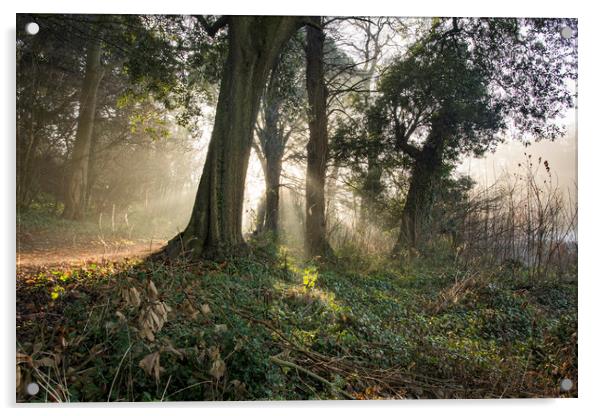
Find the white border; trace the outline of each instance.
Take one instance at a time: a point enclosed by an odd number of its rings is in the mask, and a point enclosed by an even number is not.
[[[392,402],[287,402],[218,404],[210,403],[182,403],[165,406],[144,404],[111,406],[111,412],[130,413],[140,407],[148,415],[162,414],[166,411],[205,413],[266,415],[277,414],[303,415],[339,411],[359,415],[371,411],[386,414],[399,414],[416,412],[449,416],[475,414],[506,415],[510,412],[544,412],[549,415],[587,414],[600,407],[600,355],[595,352],[602,350],[600,335],[600,309],[596,302],[602,295],[600,268],[600,218],[602,210],[601,174],[602,140],[599,133],[601,116],[600,63],[600,15],[591,2],[555,1],[528,2],[524,0],[507,0],[494,2],[461,0],[447,1],[368,1],[362,0],[242,1],[219,0],[214,2],[161,0],[130,1],[124,0],[103,0],[97,2],[32,0],[12,1],[3,0],[1,8],[2,32],[0,69],[2,73],[1,124],[4,133],[0,136],[2,146],[0,170],[3,182],[2,217],[2,273],[3,316],[2,371],[0,375],[0,390],[4,406],[30,414],[57,412],[69,414],[106,415],[107,406],[100,404],[84,409],[82,405],[56,408],[14,407],[14,335],[15,190],[15,98],[15,12],[139,13],[272,14],[439,16],[494,16],[579,17],[579,140],[578,145],[580,249],[579,256],[580,277],[579,290],[579,399],[551,400],[503,400]]]

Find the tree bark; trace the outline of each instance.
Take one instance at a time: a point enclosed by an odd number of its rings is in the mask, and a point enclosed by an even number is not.
[[[35,111],[32,103],[24,128],[25,132],[20,132],[19,124],[17,127],[17,143],[25,137],[27,141],[26,151],[22,152],[22,156],[17,158],[18,162],[17,189],[17,206],[21,209],[29,208],[32,198],[32,185],[34,178],[34,159],[40,140],[40,134],[36,133],[35,128]]]
[[[429,210],[432,198],[435,183],[440,174],[443,167],[442,148],[442,141],[436,137],[430,136],[422,149],[415,155],[409,187],[401,218],[401,223],[399,235],[393,250],[393,255],[397,255],[403,248],[416,248],[420,241],[422,223],[426,214]]]
[[[166,250],[169,257],[184,253],[194,257],[219,257],[230,253],[244,245],[241,229],[245,180],[253,137],[253,129],[257,116],[260,99],[270,70],[282,47],[300,25],[301,20],[295,17],[231,16],[228,21],[228,56],[223,71],[214,125],[207,155],[189,224],[184,231],[170,241]]]
[[[278,92],[279,85],[273,81],[279,66],[277,64],[272,71],[271,79],[264,96],[264,126],[259,132],[259,139],[265,163],[264,175],[266,188],[265,193],[265,209],[264,226],[263,231],[270,231],[275,237],[278,232],[280,179],[282,167],[282,160],[288,136],[281,127],[281,114],[283,101]]]
[[[100,40],[94,40],[89,44],[87,53],[85,75],[80,100],[80,105],[77,130],[72,156],[69,165],[69,177],[66,190],[65,207],[63,214],[64,219],[79,220],[84,216],[87,186],[90,152],[93,130],[98,88],[104,74],[101,62],[101,49]]]
[[[306,193],[305,250],[309,257],[329,255],[332,251],[326,238],[325,197],[325,183],[328,149],[327,120],[327,92],[324,77],[324,34],[321,28],[321,17],[313,17],[311,25],[307,25],[306,78],[309,107],[308,121],[310,134],[307,149]]]
[[[361,196],[361,208],[360,219],[362,224],[374,223],[374,219],[373,215],[376,213],[377,203],[377,199],[383,189],[381,180],[382,180],[383,169],[375,154],[369,154],[367,159],[368,165],[365,179]]]
[[[265,229],[277,236],[279,221],[280,180],[282,167],[282,162],[283,152],[275,152],[272,154],[266,153],[267,170],[266,181],[266,196]]]

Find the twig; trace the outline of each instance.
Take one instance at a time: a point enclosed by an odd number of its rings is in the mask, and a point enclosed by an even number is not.
[[[288,367],[293,368],[321,382],[329,386],[332,390],[336,391],[343,396],[350,400],[356,400],[353,396],[340,389],[331,382],[307,369],[300,366],[292,362],[286,361],[278,358],[274,356],[270,356],[270,361],[274,362],[274,363],[284,367]]]

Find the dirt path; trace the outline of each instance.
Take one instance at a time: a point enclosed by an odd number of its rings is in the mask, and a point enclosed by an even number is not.
[[[91,242],[66,245],[57,245],[53,247],[34,247],[20,246],[17,255],[17,273],[33,269],[44,267],[82,265],[90,262],[117,261],[128,258],[137,258],[144,257],[162,248],[167,242],[159,239],[153,241],[139,241],[135,242],[127,241],[120,241],[102,244],[98,242]]]

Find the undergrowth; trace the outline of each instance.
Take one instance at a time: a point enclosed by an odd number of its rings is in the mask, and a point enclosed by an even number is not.
[[[248,256],[220,262],[173,262],[165,265],[147,260],[96,264],[70,269],[24,271],[17,284],[17,401],[121,401],[436,398],[549,397],[577,396],[577,284],[558,281],[525,282],[505,277],[503,270],[473,272],[449,262],[420,260],[403,263],[377,259],[338,260],[327,263],[301,261],[288,251],[269,246],[255,249]],[[29,396],[24,388],[34,380],[42,389],[37,395]],[[569,392],[560,391],[560,382],[567,377],[575,384]]]

